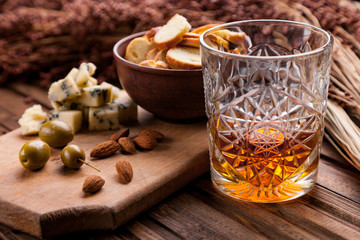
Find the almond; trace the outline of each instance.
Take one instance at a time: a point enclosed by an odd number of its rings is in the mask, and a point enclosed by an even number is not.
[[[146,135],[154,138],[159,141],[163,140],[165,137],[166,136],[159,131],[152,129],[144,129],[146,130],[142,130],[139,134],[139,136],[142,135]]]
[[[114,140],[113,141],[117,142],[119,138],[124,137],[128,137],[130,132],[129,128],[125,128],[125,129],[120,130],[116,133],[111,136],[110,135],[110,140]]]
[[[90,175],[85,179],[83,184],[82,191],[86,193],[94,193],[98,191],[102,188],[105,183],[105,180],[99,176],[95,175]]]
[[[135,152],[136,151],[134,142],[129,138],[127,137],[122,137],[118,139],[118,143],[120,146],[122,151],[126,152],[127,153],[134,154]]]
[[[106,141],[101,143],[94,147],[90,153],[90,157],[101,158],[107,157],[113,154],[120,149],[120,145],[116,142],[112,140],[108,140]]]
[[[117,160],[115,167],[118,174],[120,178],[121,182],[126,183],[130,182],[132,180],[133,176],[133,170],[131,164],[127,161],[123,160],[119,160],[118,162]]]
[[[143,134],[142,134],[133,139],[134,143],[139,147],[142,149],[150,150],[154,148],[157,144],[157,142],[155,138],[154,137]]]

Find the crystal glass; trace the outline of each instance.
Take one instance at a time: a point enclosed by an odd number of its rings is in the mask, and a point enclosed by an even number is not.
[[[205,32],[200,38],[200,46],[202,58],[206,111],[208,119],[208,126],[212,181],[220,191],[238,199],[254,202],[280,202],[296,198],[308,192],[314,187],[317,175],[320,150],[324,129],[324,120],[328,91],[333,39],[331,35],[322,29],[303,23],[279,20],[248,20],[220,25]]]

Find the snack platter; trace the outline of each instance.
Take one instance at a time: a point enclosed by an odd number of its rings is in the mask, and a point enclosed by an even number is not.
[[[0,145],[4,147],[4,151],[0,152],[0,161],[5,166],[0,172],[0,208],[0,223],[37,237],[50,237],[66,233],[100,229],[114,229],[207,171],[209,167],[206,121],[199,119],[186,124],[165,122],[139,106],[133,101],[126,91],[106,82],[99,83],[95,76],[96,66],[90,62],[82,62],[78,68],[73,67],[65,77],[52,83],[48,90],[48,98],[52,108],[49,113],[43,110],[41,105],[36,104],[26,109],[18,121],[20,128],[0,137]],[[176,15],[173,19],[183,21],[186,33],[190,26],[183,17]],[[145,38],[136,38],[143,42]]]
[[[207,134],[204,121],[191,124],[180,124],[168,123],[157,119],[143,109],[139,108],[139,122],[131,122],[120,127],[131,129],[130,137],[135,136],[143,129],[148,128],[158,129],[166,135],[166,139],[152,151],[137,151],[134,155],[116,154],[104,159],[90,159],[89,155],[96,142],[106,141],[115,131],[107,131],[91,132],[83,130],[76,134],[73,143],[83,147],[89,162],[101,170],[100,174],[90,167],[83,167],[78,170],[67,169],[60,161],[60,149],[52,149],[50,158],[45,167],[37,171],[30,171],[21,167],[18,157],[19,150],[24,143],[38,137],[25,137],[20,135],[22,130],[18,129],[0,137],[0,145],[4,147],[0,154],[0,162],[4,165],[0,172],[0,205],[2,210],[0,214],[0,222],[10,227],[38,237],[46,237],[78,231],[101,229],[114,229],[166,197],[205,172],[209,169]],[[81,189],[85,176],[96,174],[105,179],[106,183],[102,189],[95,194],[89,195],[84,194]],[[134,176],[131,182],[127,184],[121,183],[115,169],[115,163],[120,159],[126,160],[132,164]]]
[[[344,147],[342,134],[334,134],[349,123],[342,118],[348,114],[341,109],[357,100],[348,98],[348,91],[333,83],[329,90],[329,105],[340,101],[342,105],[332,114],[328,113],[330,140],[335,148],[326,141],[322,144],[318,179],[314,190],[300,199],[283,204],[255,205],[226,198],[214,188],[209,177],[205,175],[138,218],[134,217],[173,193],[209,169],[209,158],[205,120],[184,124],[173,124],[159,119],[179,119],[179,113],[169,115],[171,109],[181,112],[180,118],[190,117],[181,108],[186,100],[194,105],[193,98],[183,94],[180,107],[167,99],[160,98],[154,105],[155,96],[174,95],[166,89],[159,92],[153,91],[155,77],[160,71],[160,86],[164,86],[168,79],[182,81],[188,90],[198,88],[188,84],[201,78],[199,43],[200,34],[221,22],[238,21],[240,15],[245,19],[272,19],[282,15],[286,20],[302,21],[316,26],[320,25],[335,34],[334,67],[331,72],[339,83],[353,83],[356,79],[346,73],[348,63],[358,61],[353,48],[357,39],[346,40],[356,34],[353,15],[358,9],[349,1],[341,1],[322,5],[280,1],[261,2],[255,3],[248,1],[233,3],[244,9],[241,14],[215,14],[211,11],[200,19],[193,6],[188,6],[190,11],[185,11],[190,23],[197,25],[218,22],[191,29],[179,16],[172,18],[183,27],[177,32],[168,27],[165,36],[171,31],[175,41],[155,41],[155,36],[160,28],[153,25],[161,18],[149,22],[147,18],[135,18],[124,11],[125,21],[117,21],[116,34],[128,45],[132,36],[138,38],[126,55],[126,48],[119,48],[119,54],[127,64],[117,61],[116,66],[121,86],[131,95],[133,91],[144,87],[154,95],[149,98],[142,90],[130,98],[118,95],[118,89],[105,81],[115,80],[115,72],[108,67],[111,62],[111,43],[104,34],[104,39],[83,34],[92,44],[88,44],[86,51],[103,56],[92,60],[99,68],[95,75],[92,63],[84,62],[79,66],[80,57],[70,61],[73,65],[69,67],[69,57],[59,58],[55,67],[63,73],[70,71],[61,83],[69,87],[75,97],[63,100],[49,98],[51,105],[45,102],[45,92],[26,84],[9,83],[2,91],[2,95],[15,104],[4,103],[0,139],[0,162],[4,165],[0,171],[0,239],[24,239],[28,233],[37,238],[48,238],[72,232],[91,231],[63,237],[68,238],[148,238],[161,238],[172,239],[189,237],[231,239],[235,236],[262,238],[275,238],[300,236],[304,238],[333,238],[360,239],[359,179],[355,168],[344,160],[354,161],[340,151]],[[34,140],[40,141],[39,128],[47,120],[58,120],[66,122],[74,131],[74,137],[69,144],[76,144],[85,150],[86,161],[102,171],[100,173],[84,164],[78,171],[64,166],[61,157],[62,148],[51,148],[51,155],[45,166],[37,170],[25,169],[19,161],[19,153],[25,143]],[[29,35],[41,40],[41,31],[48,38],[48,29],[35,28],[30,31],[14,31],[15,38],[25,43],[14,50],[12,56],[7,56],[7,48],[17,44],[12,37],[6,42],[3,55],[10,60],[23,62],[25,58],[17,56],[31,56],[30,64],[15,64],[13,68],[4,69],[3,81],[13,80],[20,71],[46,75],[42,83],[50,84],[58,79],[58,71],[48,71],[54,61],[47,61],[52,45],[28,49],[33,41],[29,41]],[[121,150],[106,158],[90,157],[96,144],[109,140],[116,133],[130,128],[129,139],[134,140],[145,129],[157,129],[166,136],[153,150],[136,149],[135,154],[125,153]],[[242,35],[220,30],[211,34],[205,43],[212,48],[234,54],[245,54]],[[87,178],[93,176],[101,177],[105,182],[96,192],[88,194],[83,190]],[[117,170],[118,161],[127,161],[132,167],[132,178],[125,184]],[[20,15],[12,23],[22,25],[21,15],[30,15],[34,9],[26,5],[21,13],[16,15],[17,8],[4,12],[4,16]],[[138,95],[150,99],[149,105],[164,108],[166,102],[170,106],[163,116],[134,97]],[[22,129],[16,127],[22,111],[36,102],[44,104],[45,112],[39,105],[29,109],[29,115],[24,117]],[[63,39],[77,37],[67,32],[67,28],[61,28],[65,33],[54,38],[56,49],[63,47]],[[64,18],[46,5],[40,10],[56,15],[54,29],[59,28],[57,18]],[[172,4],[160,9],[164,16],[177,9],[179,4]],[[42,26],[47,14],[40,19],[25,19],[29,24]],[[101,124],[102,118],[108,121],[119,119],[119,125]],[[115,231],[93,232],[91,230],[112,230],[133,218],[130,222]],[[78,10],[81,4],[64,7],[65,11]],[[73,27],[73,14],[67,14],[67,25]],[[85,50],[73,43],[69,50],[76,52]],[[144,32],[128,36],[133,26]],[[204,2],[199,8],[218,7],[212,3]],[[126,77],[132,88],[127,89],[120,76]],[[55,93],[59,88],[55,86],[51,98],[64,98]],[[91,24],[87,24],[92,33],[100,29]],[[88,11],[88,17],[98,16],[97,11]],[[109,3],[109,12],[119,15]],[[101,119],[94,116],[99,109],[102,113]],[[329,20],[325,13],[337,13]],[[58,51],[51,51],[53,57],[60,56]],[[118,64],[127,70],[122,75]],[[141,11],[150,12],[137,7],[135,2],[135,8]],[[110,20],[105,13],[101,17]],[[344,12],[348,15],[344,21]],[[95,47],[101,41],[101,47]]]

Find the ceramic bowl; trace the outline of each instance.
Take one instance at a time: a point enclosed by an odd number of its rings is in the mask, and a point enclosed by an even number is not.
[[[162,119],[176,121],[190,120],[199,119],[205,117],[204,90],[203,86],[202,69],[190,70],[164,69],[143,66],[128,61],[124,58],[127,46],[131,40],[137,37],[143,36],[146,32],[140,32],[124,38],[119,41],[114,45],[113,52],[117,73],[121,86],[126,90],[129,95],[138,105]]]

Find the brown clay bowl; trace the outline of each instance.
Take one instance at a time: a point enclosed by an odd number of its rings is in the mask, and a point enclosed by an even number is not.
[[[204,91],[203,86],[202,69],[192,70],[158,69],[139,65],[128,61],[124,58],[127,45],[133,39],[142,36],[146,33],[142,32],[131,35],[120,40],[114,45],[113,52],[118,77],[122,87],[126,90],[129,95],[138,105],[162,119],[174,121],[179,121],[200,119],[205,116]]]

